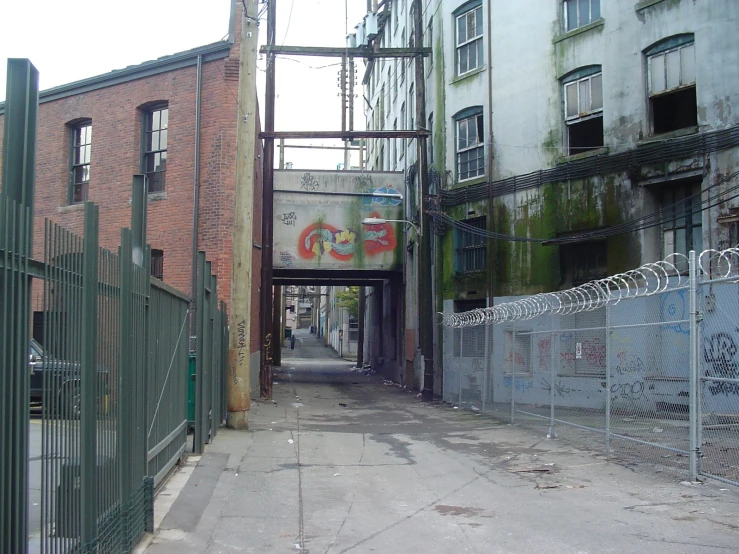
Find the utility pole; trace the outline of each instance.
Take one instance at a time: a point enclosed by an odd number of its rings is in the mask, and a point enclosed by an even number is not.
[[[252,288],[254,173],[257,112],[256,83],[256,66],[258,43],[258,28],[256,23],[258,12],[257,0],[245,0],[245,12],[242,18],[242,39],[240,47],[239,98],[238,107],[236,180],[232,264],[232,281],[228,364],[229,378],[227,382],[227,426],[233,429],[248,429],[248,412],[251,400],[250,383],[251,292]]]
[[[274,174],[274,138],[264,138],[263,149],[263,211],[261,263],[262,261],[260,316],[262,344],[261,349],[260,385],[261,395],[266,398],[272,398],[272,343],[275,339],[272,332],[273,278],[273,229],[274,221],[273,210]],[[267,55],[265,98],[265,115],[264,128],[266,133],[274,133],[275,115],[275,73],[276,56],[271,50]],[[276,30],[276,0],[269,0],[268,7],[267,36],[267,47],[274,47]]]
[[[426,210],[426,202],[429,195],[429,182],[427,152],[427,136],[419,134],[417,138],[417,147],[418,171],[421,194],[420,203],[420,221],[421,225],[420,250],[419,294],[420,314],[419,326],[423,372],[422,399],[430,402],[433,398],[434,384],[433,337],[433,305],[431,261],[431,246],[432,234],[430,226],[430,218]],[[416,122],[417,130],[425,127],[426,122],[424,56],[418,53],[415,57]],[[414,0],[414,33],[416,37],[414,47],[421,48],[423,39],[422,4],[421,0]]]

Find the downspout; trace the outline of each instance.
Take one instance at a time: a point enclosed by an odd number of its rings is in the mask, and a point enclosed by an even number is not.
[[[194,184],[193,231],[192,240],[192,259],[191,294],[190,336],[196,336],[196,319],[195,315],[197,308],[196,304],[197,274],[198,235],[199,221],[199,201],[200,179],[200,154],[201,120],[202,84],[202,55],[198,55],[196,70],[196,94],[195,117]]]
[[[492,42],[492,0],[488,0],[487,19],[487,30],[488,86],[488,103],[489,125],[487,159],[487,174],[486,178],[488,185],[488,230],[495,231],[494,218],[493,164],[493,140],[494,136],[493,129],[493,91]],[[494,303],[495,281],[495,240],[490,238],[488,244],[489,263],[488,268],[489,275],[488,292],[489,301],[488,306],[492,307]]]

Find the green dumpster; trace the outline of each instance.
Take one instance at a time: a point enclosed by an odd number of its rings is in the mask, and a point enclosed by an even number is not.
[[[189,354],[188,375],[189,376],[188,381],[187,415],[188,425],[190,426],[194,425],[195,419],[195,401],[196,379],[196,355],[193,353]]]

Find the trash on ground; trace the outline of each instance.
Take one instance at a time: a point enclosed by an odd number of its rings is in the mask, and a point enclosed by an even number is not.
[[[347,404],[345,403],[339,403],[339,406],[343,407],[347,407]]]
[[[537,484],[535,487],[535,489],[555,489],[559,488],[559,485],[543,485]]]
[[[336,473],[332,476],[336,477],[341,475],[340,473]]]
[[[288,443],[291,444],[295,443],[294,442],[294,440],[292,439],[288,439]]]
[[[475,406],[471,406],[470,409],[471,411],[478,412],[480,411],[480,408],[478,408]]]
[[[653,430],[654,433],[662,433],[663,431],[663,429],[661,428],[655,427]]]
[[[455,410],[460,408],[458,406],[454,406],[453,409],[455,409]]]
[[[526,469],[512,470],[512,472],[517,473],[547,473],[551,471],[549,468],[534,468],[530,469]]]

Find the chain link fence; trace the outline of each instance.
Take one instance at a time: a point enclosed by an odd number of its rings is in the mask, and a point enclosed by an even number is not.
[[[444,399],[455,406],[537,429],[547,437],[567,440],[612,459],[650,464],[659,469],[670,468],[693,479],[703,475],[739,485],[739,290],[736,251],[705,253],[692,260],[673,258],[566,291],[521,298],[499,299],[494,306],[454,314],[451,301],[444,316]]]

